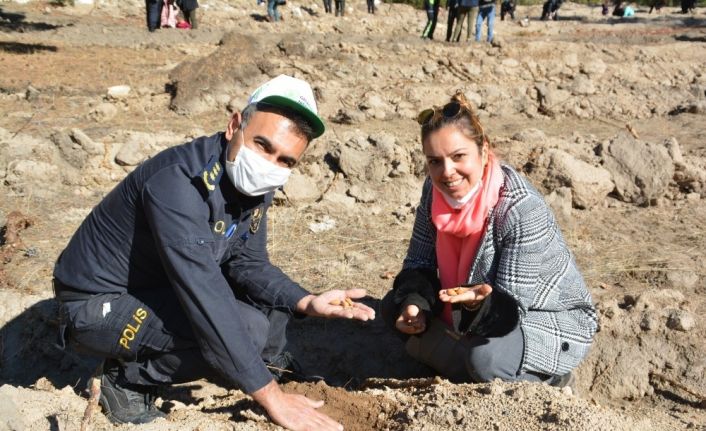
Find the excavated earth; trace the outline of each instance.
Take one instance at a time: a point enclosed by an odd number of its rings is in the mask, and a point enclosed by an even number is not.
[[[527,383],[450,384],[407,356],[400,341],[377,320],[367,323],[298,319],[289,326],[289,347],[307,372],[326,376],[326,383],[285,385],[286,390],[325,400],[324,411],[352,430],[520,429],[527,430],[706,430],[706,199],[706,19],[703,8],[687,16],[670,7],[651,15],[642,7],[631,20],[600,16],[600,7],[564,3],[559,21],[540,22],[541,6],[518,6],[516,20],[497,21],[494,43],[445,43],[446,12],[442,12],[433,42],[419,38],[426,17],[408,5],[380,4],[375,15],[367,14],[363,2],[349,2],[345,18],[324,14],[322,3],[292,0],[282,7],[283,23],[267,23],[265,8],[251,0],[201,1],[199,30],[164,29],[150,34],[144,28],[144,1],[84,0],[71,7],[43,1],[0,2],[0,363],[0,430],[78,430],[87,403],[86,382],[97,362],[56,348],[57,305],[52,297],[51,276],[54,261],[89,210],[136,165],[163,149],[224,128],[232,111],[242,108],[249,94],[262,81],[284,72],[307,80],[313,84],[328,131],[310,147],[270,213],[270,258],[314,293],[333,288],[363,287],[370,293],[366,303],[378,307],[404,257],[425,172],[415,116],[421,109],[444,103],[455,90],[462,89],[474,103],[501,159],[521,170],[544,193],[581,268],[599,312],[600,326],[592,351],[577,370],[575,391]],[[243,392],[200,381],[165,389],[157,402],[168,417],[147,425],[114,427],[100,412],[93,416],[92,429],[189,430],[275,430],[263,411]]]

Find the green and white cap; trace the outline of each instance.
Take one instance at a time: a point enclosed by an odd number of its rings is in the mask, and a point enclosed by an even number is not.
[[[253,92],[248,101],[248,105],[261,102],[290,109],[300,114],[308,121],[312,128],[314,138],[321,136],[325,130],[325,126],[322,120],[318,115],[317,111],[317,107],[311,87],[306,81],[282,74],[263,84]]]

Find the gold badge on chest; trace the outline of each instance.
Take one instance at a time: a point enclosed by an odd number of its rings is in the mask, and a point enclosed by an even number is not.
[[[254,234],[258,231],[262,217],[264,214],[264,210],[260,207],[253,209],[253,211],[252,216],[250,224],[249,231],[253,234]]]

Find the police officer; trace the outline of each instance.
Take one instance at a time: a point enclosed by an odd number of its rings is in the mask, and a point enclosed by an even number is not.
[[[54,270],[55,293],[61,304],[60,343],[103,358],[100,403],[108,416],[115,423],[146,423],[164,415],[153,404],[155,387],[196,380],[204,377],[221,378],[245,391],[264,407],[274,422],[291,429],[341,430],[342,426],[316,409],[323,404],[299,395],[283,393],[266,365],[282,370],[291,366],[290,355],[283,351],[286,325],[291,314],[373,320],[374,310],[354,301],[352,307],[339,305],[366,295],[364,289],[334,290],[317,295],[310,294],[270,263],[266,249],[267,213],[275,190],[283,185],[311,139],[325,132],[310,86],[304,81],[280,74],[257,89],[250,98],[246,109],[233,115],[225,131],[162,151],[132,172],[91,211],[60,256]]]

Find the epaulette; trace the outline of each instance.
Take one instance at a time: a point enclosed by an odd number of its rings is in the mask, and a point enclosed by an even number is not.
[[[212,156],[211,158],[201,173],[201,179],[208,192],[209,193],[215,190],[217,185],[218,184],[223,173],[223,168],[216,156]]]

